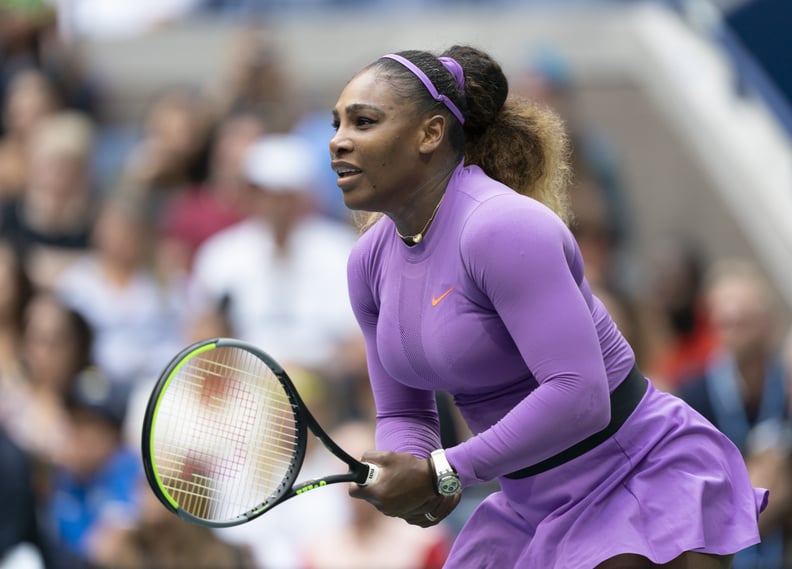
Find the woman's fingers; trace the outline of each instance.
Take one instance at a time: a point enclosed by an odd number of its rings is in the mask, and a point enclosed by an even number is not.
[[[412,525],[416,525],[422,527],[429,527],[437,524],[448,516],[456,507],[462,496],[458,494],[450,497],[437,496],[428,501],[419,508],[401,516],[406,521]]]
[[[364,453],[361,460],[377,465],[380,469],[377,481],[367,486],[350,485],[349,492],[350,496],[368,501],[386,515],[402,517],[407,513],[417,509],[435,496],[433,487],[431,467],[427,459],[422,459],[406,453],[371,451]]]

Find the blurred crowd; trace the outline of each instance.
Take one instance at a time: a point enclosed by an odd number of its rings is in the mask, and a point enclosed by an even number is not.
[[[354,456],[373,445],[373,415],[362,343],[346,297],[346,258],[357,236],[353,217],[344,209],[328,163],[327,146],[331,133],[329,110],[297,107],[276,50],[254,34],[240,38],[240,50],[217,85],[205,91],[165,84],[134,125],[110,124],[103,113],[107,95],[59,31],[54,12],[42,3],[0,3],[0,470],[0,568],[90,568],[439,569],[466,514],[492,487],[467,490],[458,511],[437,528],[422,530],[382,516],[366,503],[350,501],[344,487],[328,487],[308,498],[291,501],[251,524],[215,531],[187,524],[165,510],[148,489],[140,465],[140,427],[150,388],[167,361],[189,342],[216,336],[233,336],[258,344],[284,365],[319,422]],[[736,569],[792,567],[792,430],[789,421],[792,374],[792,336],[784,328],[783,307],[760,265],[747,258],[713,260],[685,235],[669,235],[642,252],[633,250],[630,190],[623,181],[618,149],[579,116],[574,78],[559,57],[542,52],[513,80],[513,92],[547,102],[565,118],[572,145],[574,230],[585,259],[589,281],[634,347],[640,368],[660,387],[679,394],[740,446],[756,485],[771,488],[771,503],[760,520],[765,542],[737,556]],[[449,398],[438,395],[445,445],[467,437]],[[338,466],[318,446],[306,457],[305,478]]]

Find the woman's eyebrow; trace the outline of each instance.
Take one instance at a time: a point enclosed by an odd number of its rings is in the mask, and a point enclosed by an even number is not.
[[[349,105],[345,108],[345,112],[349,114],[357,112],[364,110],[368,110],[373,111],[378,113],[382,113],[383,111],[381,108],[375,105],[363,103],[354,103]]]

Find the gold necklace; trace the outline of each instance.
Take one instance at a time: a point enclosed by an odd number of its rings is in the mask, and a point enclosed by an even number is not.
[[[445,194],[443,194],[434,209],[431,215],[421,230],[421,231],[414,235],[402,235],[397,228],[395,228],[397,235],[409,245],[415,245],[421,242],[429,226],[433,220],[439,208]]]

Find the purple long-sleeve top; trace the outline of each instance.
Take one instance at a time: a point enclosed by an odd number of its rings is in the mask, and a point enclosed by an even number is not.
[[[586,282],[580,250],[568,228],[549,208],[487,177],[480,168],[459,166],[452,176],[436,216],[424,240],[410,248],[397,236],[393,222],[385,216],[362,236],[351,255],[348,270],[351,302],[365,338],[370,378],[377,414],[376,448],[426,456],[441,445],[434,390],[449,391],[474,436],[447,450],[448,459],[458,472],[464,487],[484,482],[531,465],[557,453],[604,427],[610,419],[609,394],[627,375],[635,360],[632,350]]]

